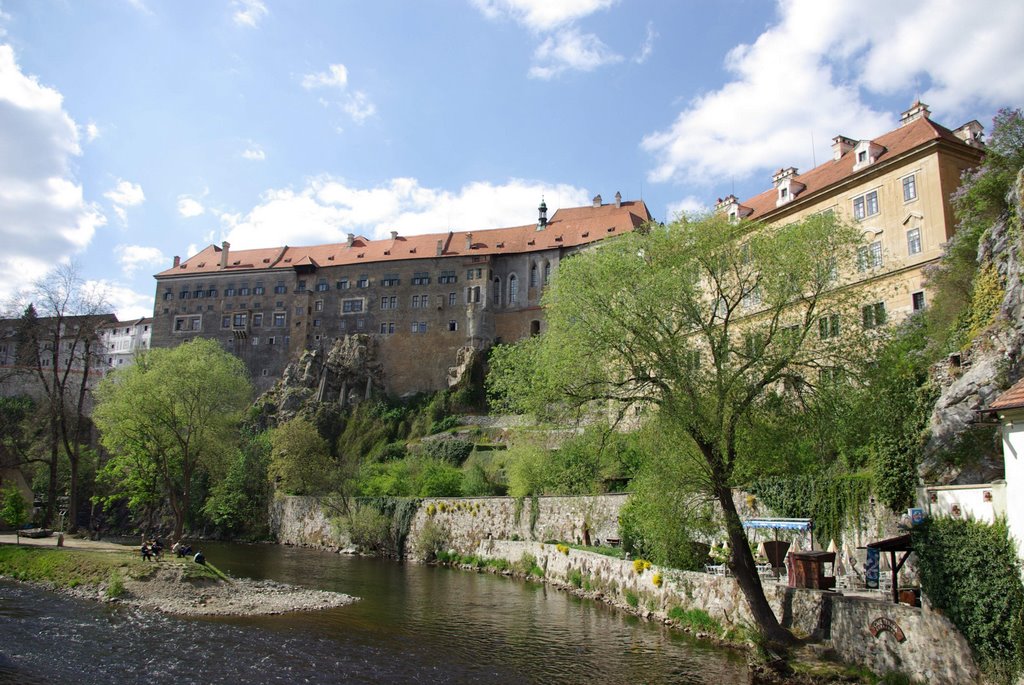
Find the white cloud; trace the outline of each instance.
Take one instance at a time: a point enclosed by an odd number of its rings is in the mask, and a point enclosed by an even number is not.
[[[590,197],[585,190],[564,184],[553,186],[534,181],[512,179],[501,185],[483,182],[469,184],[455,192],[423,187],[413,178],[396,178],[383,185],[368,189],[351,187],[342,180],[328,176],[322,176],[310,180],[302,190],[284,189],[270,190],[263,194],[261,203],[248,212],[237,214],[220,213],[224,237],[235,248],[267,247],[284,244],[297,245],[342,242],[350,231],[374,238],[386,237],[391,229],[407,235],[454,230],[468,230],[527,224],[536,220],[536,207],[543,194],[553,210],[557,201],[569,207],[587,204]]]
[[[204,206],[197,200],[187,195],[179,195],[177,205],[177,211],[182,217],[191,218],[202,215],[205,211]]]
[[[253,161],[262,161],[266,159],[266,155],[263,149],[259,145],[251,144],[242,152],[242,158]]]
[[[0,150],[5,151],[0,157],[0,243],[4,248],[0,256],[0,299],[5,299],[23,285],[45,274],[54,264],[67,261],[72,255],[89,244],[97,228],[107,220],[97,206],[84,200],[81,186],[72,172],[74,158],[81,154],[78,126],[64,110],[62,96],[57,90],[40,84],[36,78],[21,71],[10,45],[0,44]]]
[[[87,142],[92,142],[100,136],[101,132],[99,128],[95,123],[90,121],[85,127],[85,131],[86,137]]]
[[[145,266],[159,266],[168,261],[161,251],[157,248],[134,245],[122,245],[115,246],[115,253],[124,273],[127,278],[132,278],[138,269]]]
[[[105,280],[91,280],[85,282],[84,288],[103,293],[107,302],[111,305],[119,321],[130,321],[153,316],[154,310],[154,291],[140,293],[117,283]]]
[[[236,25],[252,28],[257,27],[259,23],[268,13],[266,5],[260,0],[232,0],[232,6],[235,10],[232,17]]]
[[[728,83],[691,101],[668,129],[647,135],[641,145],[658,159],[649,176],[654,181],[672,180],[706,184],[791,165],[804,169],[830,156],[829,143],[836,134],[865,139],[896,126],[896,113],[878,111],[864,101],[862,93],[906,94],[907,107],[918,91],[940,120],[957,126],[957,117],[979,116],[965,107],[991,107],[1024,99],[1024,70],[1019,59],[1019,45],[1024,43],[1024,5],[1014,0],[996,0],[986,6],[985,15],[999,20],[977,21],[977,7],[944,0],[926,0],[912,6],[881,0],[846,0],[823,3],[816,0],[787,0],[780,3],[780,20],[765,30],[754,43],[735,46],[725,58],[725,67],[734,76]],[[864,17],[870,17],[870,26],[886,30],[864,30]]]
[[[144,202],[145,198],[141,185],[120,179],[115,188],[105,193],[104,196],[111,201],[115,212],[122,222],[126,221],[128,207],[138,206]]]
[[[356,91],[347,98],[346,102],[342,105],[342,109],[351,116],[354,122],[361,125],[368,118],[373,116],[376,112],[376,106],[363,91]]]
[[[304,75],[301,82],[303,87],[308,90],[318,88],[329,87],[343,89],[347,86],[348,78],[348,71],[344,64],[333,64],[328,66],[327,71]]]
[[[710,209],[704,199],[694,196],[687,196],[679,200],[669,204],[666,208],[666,215],[669,221],[674,220],[682,215],[695,214],[704,213]]]
[[[571,27],[546,38],[534,52],[534,63],[529,72],[530,77],[542,79],[552,79],[567,70],[591,71],[601,66],[622,61],[622,56],[611,51],[596,35],[583,33]]]
[[[510,18],[534,31],[546,31],[605,9],[615,4],[617,0],[559,0],[555,2],[548,0],[471,0],[472,4],[487,17],[491,19]]]
[[[646,34],[638,54],[633,58],[633,62],[637,64],[641,64],[645,63],[652,53],[655,41],[659,35],[654,28],[653,22],[648,22],[646,29]]]

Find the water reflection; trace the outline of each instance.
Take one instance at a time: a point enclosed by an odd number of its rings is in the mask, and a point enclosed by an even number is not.
[[[746,682],[746,667],[738,654],[701,645],[656,625],[624,616],[604,605],[583,601],[539,585],[479,574],[267,545],[257,546],[203,543],[203,551],[214,564],[236,576],[273,579],[296,584],[346,592],[362,598],[356,604],[327,611],[247,618],[183,619],[77,601],[9,583],[0,583],[1,683],[347,683],[711,683],[727,685]]]

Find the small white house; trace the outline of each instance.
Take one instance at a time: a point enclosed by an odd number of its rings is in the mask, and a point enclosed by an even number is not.
[[[1024,378],[996,399],[988,408],[998,416],[1000,422],[1005,466],[1005,496],[1007,521],[1011,534],[1017,541],[1018,555],[1024,558]]]

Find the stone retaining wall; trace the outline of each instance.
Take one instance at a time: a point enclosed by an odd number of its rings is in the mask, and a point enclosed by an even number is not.
[[[423,501],[411,524],[405,555],[416,560],[423,557],[419,544],[422,530],[429,523],[442,528],[446,533],[450,548],[462,554],[473,554],[481,542],[487,540],[526,540],[537,541],[552,540],[582,542],[588,534],[591,542],[618,537],[618,515],[627,498],[625,494],[574,497],[544,497],[518,499],[507,497],[471,498],[430,498]]]
[[[271,533],[279,543],[284,544],[332,549],[350,548],[351,543],[346,536],[342,536],[332,526],[321,505],[321,498],[301,496],[276,496],[272,499],[269,509],[269,525]]]

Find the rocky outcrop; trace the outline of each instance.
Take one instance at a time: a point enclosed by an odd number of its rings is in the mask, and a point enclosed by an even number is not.
[[[330,348],[306,350],[298,359],[287,366],[280,381],[260,399],[267,424],[280,423],[291,419],[305,406],[311,402],[335,403],[343,407],[353,405],[384,392],[383,366],[378,359],[376,339],[368,335],[358,334],[336,339]]]
[[[1024,208],[1021,201],[1024,189],[1024,169],[1022,169],[1008,198],[1013,216],[1006,217],[992,226],[979,242],[978,261],[981,266],[993,265],[1005,286],[1005,294],[994,323],[973,341],[967,350],[937,365],[933,370],[933,379],[940,389],[929,423],[929,436],[918,473],[925,482],[943,484],[983,482],[1002,477],[1002,457],[997,445],[978,444],[974,450],[981,457],[965,466],[954,466],[941,457],[959,443],[976,439],[991,441],[991,430],[985,431],[985,424],[992,420],[982,412],[997,396],[1024,375],[1024,359],[1020,356],[1024,345],[1024,285],[1020,255],[1020,227],[1024,218]]]

